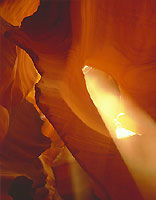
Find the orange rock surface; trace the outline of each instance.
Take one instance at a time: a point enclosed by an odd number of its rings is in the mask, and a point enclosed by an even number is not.
[[[103,200],[143,200],[154,200],[156,196],[155,188],[156,184],[155,164],[155,141],[156,99],[155,58],[156,30],[155,26],[156,14],[155,10],[156,6],[155,1],[144,0],[128,1],[121,0],[117,1],[111,0],[62,0],[58,1],[30,0],[26,4],[24,0],[7,1],[0,1],[1,28],[0,32],[1,36],[0,67],[0,134],[0,174],[6,182],[5,176],[15,177],[21,175],[27,176],[33,180],[34,186],[43,185],[34,198],[38,198],[43,195],[42,199],[51,198],[57,199],[66,198],[66,194],[73,198],[71,186],[63,185],[69,192],[65,191],[61,183],[73,183],[69,171],[74,164],[67,161],[63,161],[62,154],[67,147],[81,167],[87,173],[86,184],[91,184],[86,191],[94,190],[94,198],[98,197]],[[113,137],[107,121],[90,95],[83,70],[84,66],[90,66],[101,71],[109,77],[108,85],[113,79],[114,89],[108,86],[107,90],[112,94],[116,94],[124,103],[125,112],[129,115],[126,119],[133,118],[136,124],[135,131],[142,133],[122,140]],[[99,72],[100,91],[105,93],[104,81]],[[95,88],[94,96],[100,95]],[[49,191],[49,197],[45,191],[45,186]],[[58,158],[60,165],[55,165]],[[132,126],[130,122],[126,127]],[[77,187],[84,186],[80,183]],[[7,189],[2,195],[6,195]],[[60,193],[60,198],[56,193]],[[52,167],[54,171],[53,176]]]

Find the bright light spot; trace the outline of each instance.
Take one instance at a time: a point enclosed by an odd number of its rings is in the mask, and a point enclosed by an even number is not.
[[[86,74],[92,69],[92,67],[86,66],[85,65],[82,69],[83,73]]]
[[[40,119],[44,121],[46,118],[46,116],[42,114],[40,117]]]
[[[117,127],[116,131],[116,135],[118,139],[124,138],[136,135],[137,134],[131,131],[121,127]]]
[[[122,123],[118,121],[119,117],[126,115],[124,114],[126,113],[122,113],[118,114],[116,119],[114,119],[116,127],[117,127],[116,130],[116,135],[118,139],[119,139],[132,136],[136,135],[136,134],[135,132],[131,131],[126,128],[124,128],[124,123]],[[128,123],[128,120],[125,122]],[[143,135],[141,134],[137,134],[138,135]]]

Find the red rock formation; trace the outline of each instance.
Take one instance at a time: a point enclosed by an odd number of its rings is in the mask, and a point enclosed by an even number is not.
[[[8,109],[10,116],[13,111],[15,106],[30,92],[36,82],[37,76],[31,62],[21,48],[28,53],[41,76],[41,80],[36,84],[35,91],[36,101],[38,106],[41,111],[47,118],[73,155],[79,163],[92,179],[94,183],[94,188],[96,195],[103,199],[119,200],[124,199],[130,200],[135,199],[139,200],[143,199],[139,191],[140,188],[145,199],[155,199],[154,183],[152,184],[148,174],[156,175],[152,167],[152,174],[148,165],[139,173],[140,167],[133,168],[130,164],[132,157],[128,157],[124,148],[122,142],[116,142],[118,149],[116,147],[102,119],[88,93],[82,69],[86,65],[99,69],[112,77],[120,88],[120,94],[123,99],[128,96],[135,104],[155,120],[156,119],[155,102],[155,44],[156,40],[155,35],[155,23],[156,15],[154,9],[156,5],[155,1],[129,1],[98,0],[94,1],[77,0],[47,1],[41,0],[38,10],[32,16],[24,18],[21,13],[19,19],[25,18],[20,27],[12,27],[2,20],[3,29],[1,34],[7,50],[7,55],[10,55],[8,71],[4,68],[2,72],[7,75],[6,81],[2,80],[1,105]],[[144,163],[144,155],[150,165],[154,164],[153,160],[154,154],[150,157],[151,151],[145,147],[146,141],[149,141],[155,151],[154,145],[147,133],[140,140],[137,136],[130,140],[135,151],[139,152],[135,158],[137,163],[139,156],[141,157],[141,163]],[[41,152],[49,147],[40,148],[44,136],[37,141],[33,134],[33,144],[36,153],[32,154],[32,147],[27,151],[22,152],[30,159],[32,155],[37,158]],[[51,154],[53,158],[58,154],[58,150],[52,147],[42,154],[45,165],[53,166],[53,159],[48,159]],[[12,22],[12,18],[7,17],[4,12],[7,6],[3,2],[2,11],[2,15],[7,21]],[[26,138],[27,146],[31,145],[30,138],[26,136],[24,131],[22,136],[19,140]],[[13,13],[13,19],[16,15],[16,23],[20,24],[17,15],[18,5],[14,3],[17,7]],[[151,185],[146,188],[146,184],[141,184],[141,177]],[[26,66],[21,67],[21,62],[27,60]],[[7,126],[2,127],[5,136],[7,130]],[[17,55],[16,59],[15,45],[18,45]],[[8,114],[4,113],[5,120],[7,125],[7,115]],[[14,66],[16,66],[16,77],[14,74]],[[31,12],[26,12],[25,16],[29,16]],[[7,58],[3,50],[2,57]],[[135,182],[129,171],[130,170],[135,179]],[[131,106],[127,103],[128,111]],[[28,81],[26,73],[30,75]],[[141,153],[138,145],[143,149]],[[20,64],[15,64],[15,59]],[[21,153],[22,147],[18,153]],[[121,150],[121,156],[118,150]],[[140,186],[139,190],[136,184]]]

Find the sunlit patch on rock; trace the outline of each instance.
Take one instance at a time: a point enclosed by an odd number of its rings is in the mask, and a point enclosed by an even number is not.
[[[118,120],[118,119],[121,115],[126,115],[124,113],[120,113],[117,117],[116,119],[114,119],[116,127],[117,127],[116,130],[116,135],[118,139],[119,139],[132,136],[135,135],[136,135],[136,133],[125,128],[123,126]]]

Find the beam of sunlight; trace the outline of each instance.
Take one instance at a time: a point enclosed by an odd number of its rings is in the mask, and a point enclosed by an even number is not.
[[[120,92],[118,87],[115,82],[110,76],[105,74],[105,73],[88,66],[85,66],[82,70],[85,76],[86,84],[87,84],[87,88],[91,97],[91,98],[96,106],[101,116],[105,122],[109,130],[117,129],[115,130],[116,134],[116,137],[119,139],[132,136],[138,134],[131,130],[134,129],[134,122],[127,117],[125,117],[125,113],[120,113]],[[118,121],[121,116],[123,116],[122,122]]]
[[[109,131],[110,134],[124,161],[128,168],[145,200],[155,200],[156,194],[156,172],[155,168],[156,164],[156,124],[155,120],[134,102],[122,88],[119,88],[115,81],[107,74],[100,70],[98,70],[92,67],[85,66],[85,68],[83,71],[87,89],[90,96],[100,115]]]
[[[88,90],[90,95],[93,102],[96,106],[101,116],[104,120],[109,130],[117,129],[116,130],[116,137],[119,139],[136,135],[136,133],[125,127],[125,124],[131,124],[131,127],[133,127],[131,120],[127,118],[127,121],[125,120],[121,122],[117,121],[120,117],[125,115],[124,113],[120,113],[120,92],[118,87],[114,80],[108,75],[105,74],[105,73],[88,66],[85,66],[82,70],[85,76],[86,84]]]

